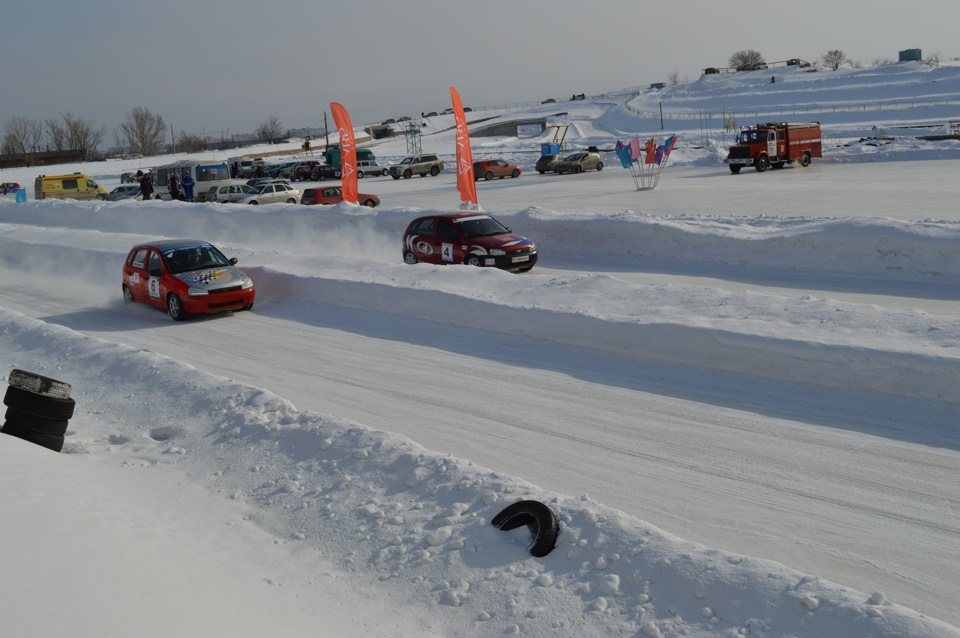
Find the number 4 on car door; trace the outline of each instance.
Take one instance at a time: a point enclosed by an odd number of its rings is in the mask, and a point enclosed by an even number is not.
[[[443,261],[453,261],[453,244],[447,243],[441,243],[441,255]]]

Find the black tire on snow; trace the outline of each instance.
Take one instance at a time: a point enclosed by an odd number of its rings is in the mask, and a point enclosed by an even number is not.
[[[72,417],[75,407],[75,402],[73,398],[61,399],[44,396],[23,390],[14,386],[8,386],[4,399],[4,405],[26,414],[53,420],[67,420]]]
[[[8,385],[16,387],[36,394],[54,398],[65,399],[70,397],[71,387],[68,383],[47,377],[34,373],[18,369],[13,369],[8,376]]]
[[[55,436],[46,434],[27,428],[7,423],[0,429],[2,433],[17,437],[27,441],[57,452],[62,450],[64,439],[63,435]]]
[[[528,550],[533,557],[543,557],[547,555],[556,547],[556,543],[559,532],[559,521],[554,511],[544,503],[533,500],[524,500],[515,503],[505,508],[492,519],[492,524],[500,530],[507,531],[523,526],[528,526],[534,540]]]
[[[8,408],[5,415],[5,424],[21,427],[37,431],[37,432],[54,436],[61,436],[66,432],[68,425],[68,419],[52,419],[28,414],[12,408]]]

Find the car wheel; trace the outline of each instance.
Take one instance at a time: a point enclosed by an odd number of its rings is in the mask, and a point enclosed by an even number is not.
[[[367,199],[367,200],[363,202],[363,205],[368,207],[373,208],[375,207],[375,201],[371,199]]]
[[[167,307],[168,313],[173,320],[178,321],[183,321],[187,315],[183,307],[182,302],[176,294],[170,293],[167,298]]]
[[[539,170],[537,171],[541,174],[545,174],[545,171],[543,170]]]
[[[412,265],[417,264],[418,260],[412,251],[404,251],[403,257],[405,264]]]
[[[488,171],[484,176],[485,180],[490,181],[488,180],[492,180],[494,176],[492,172]]]
[[[579,173],[578,174],[583,172],[583,170],[582,166],[578,164],[575,168],[575,173]]]
[[[598,171],[602,171],[603,167],[604,166],[602,162],[598,162],[596,170]]]
[[[295,198],[290,198],[286,200],[288,204],[295,204],[297,203]]]
[[[518,169],[514,169],[511,175],[512,178],[516,178],[520,176],[520,172]]]
[[[386,176],[388,175],[388,171],[389,170],[385,169],[381,172],[381,176]]]
[[[125,305],[131,304],[135,302],[132,292],[126,285],[123,285],[123,297]]]
[[[359,179],[364,177],[364,172],[361,170],[360,169],[357,173],[358,180]]]
[[[412,170],[408,169],[404,171],[403,175],[404,179],[408,179],[412,178]]]
[[[248,203],[251,205],[257,205],[260,203],[256,200],[253,200]]]
[[[479,257],[475,255],[469,255],[465,261],[466,265],[479,267],[481,264]]]
[[[439,174],[440,170],[437,166],[435,166],[431,168],[430,173],[431,176],[436,176]]]
[[[393,177],[394,180],[399,180],[401,176],[395,175]]]
[[[253,303],[241,307],[243,311],[248,311],[252,309],[254,305]]]

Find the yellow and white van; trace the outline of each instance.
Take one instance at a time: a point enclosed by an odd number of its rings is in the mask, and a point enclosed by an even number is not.
[[[86,175],[79,173],[74,173],[69,175],[49,176],[39,175],[35,181],[35,199],[56,198],[61,199],[68,198],[80,200],[99,199],[106,199],[107,191]]]

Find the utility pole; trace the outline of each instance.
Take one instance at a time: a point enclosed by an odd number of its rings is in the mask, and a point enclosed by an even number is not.
[[[327,122],[327,115],[325,110],[324,113],[324,119],[325,141],[325,149],[329,149],[329,136]]]

